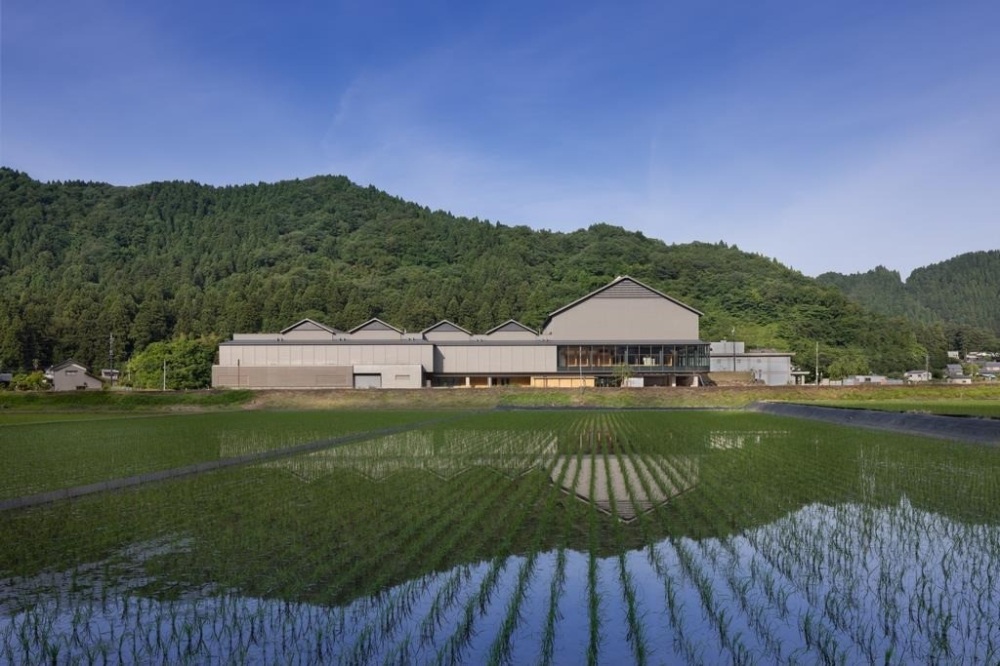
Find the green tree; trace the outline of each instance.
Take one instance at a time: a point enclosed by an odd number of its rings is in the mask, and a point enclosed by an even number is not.
[[[625,363],[621,363],[613,366],[613,375],[617,386],[621,387],[625,386],[633,375],[632,367]]]
[[[831,379],[842,379],[849,376],[869,374],[870,370],[869,364],[862,351],[856,348],[849,348],[844,350],[835,350],[835,358],[828,364],[828,374]]]
[[[15,390],[24,391],[35,391],[46,390],[50,387],[41,369],[27,373],[20,373],[13,375],[11,385]]]
[[[219,188],[188,182],[163,182],[124,188],[98,183],[40,183],[24,174],[0,166],[0,362],[10,371],[42,367],[71,357],[97,368],[107,362],[109,333],[123,354],[184,335],[278,330],[307,316],[347,330],[375,315],[400,328],[417,330],[446,317],[475,332],[484,332],[511,317],[538,328],[548,313],[626,273],[702,312],[701,339],[729,338],[733,327],[749,346],[793,351],[799,367],[815,368],[815,343],[822,345],[821,373],[838,358],[837,349],[859,348],[872,371],[887,374],[923,366],[927,354],[933,367],[943,367],[946,350],[1000,350],[1000,251],[973,253],[914,272],[905,283],[897,273],[881,268],[860,276],[827,275],[814,280],[771,259],[722,243],[668,244],[606,223],[564,234],[463,218],[408,202],[338,176]]]
[[[151,290],[150,294],[145,298],[139,306],[131,327],[130,336],[136,348],[143,348],[155,341],[161,340],[169,333],[169,314],[166,302],[159,294]]]
[[[154,342],[132,357],[127,366],[130,384],[136,388],[157,389],[165,387],[170,390],[208,388],[211,384],[211,370],[220,338],[213,336],[206,336],[198,338],[188,338],[183,336],[168,342]]]

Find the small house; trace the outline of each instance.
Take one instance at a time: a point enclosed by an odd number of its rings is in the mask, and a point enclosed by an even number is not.
[[[878,375],[856,375],[845,378],[843,382],[844,386],[852,385],[856,386],[865,385],[883,385],[888,383],[888,379],[886,376]]]
[[[50,368],[47,374],[54,391],[87,390],[104,388],[100,379],[90,374],[86,367],[70,359]]]
[[[904,373],[904,378],[907,383],[915,383],[928,382],[931,380],[932,376],[931,372],[927,370],[911,370]]]

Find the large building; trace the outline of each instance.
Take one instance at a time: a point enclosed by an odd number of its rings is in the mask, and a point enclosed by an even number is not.
[[[305,319],[275,334],[237,334],[219,346],[219,364],[213,367],[213,387],[271,388],[414,388],[436,386],[481,386],[514,385],[543,387],[616,386],[624,381],[631,386],[689,386],[701,384],[709,371],[709,344],[699,340],[700,312],[626,275],[551,313],[539,333],[511,319],[478,336],[451,322],[442,321],[418,333],[408,333],[376,318],[345,332]]]

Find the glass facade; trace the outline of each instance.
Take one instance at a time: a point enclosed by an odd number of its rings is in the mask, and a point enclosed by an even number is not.
[[[615,366],[627,365],[634,374],[654,373],[658,374],[671,373],[708,372],[710,363],[709,356],[709,345],[705,343],[692,344],[612,345],[560,345],[557,351],[558,357],[557,366],[560,371],[576,370],[595,373],[612,373]]]

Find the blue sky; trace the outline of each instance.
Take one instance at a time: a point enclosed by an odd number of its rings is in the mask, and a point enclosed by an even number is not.
[[[95,180],[124,185],[176,179],[223,185],[337,174],[436,209],[508,224],[569,231],[598,222],[616,224],[671,243],[726,241],[809,274],[863,272],[881,264],[902,273],[970,251],[1000,247],[1000,2],[801,2],[641,2],[403,2],[350,0],[317,2],[90,0],[3,0],[0,24],[0,162],[42,180]]]

